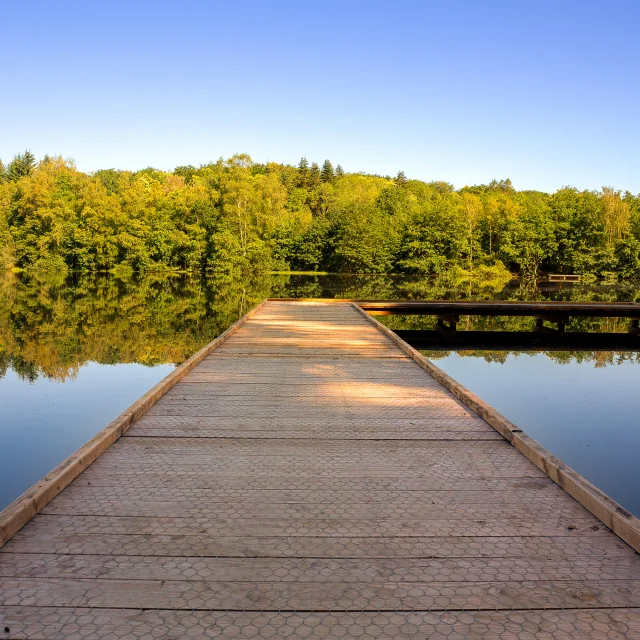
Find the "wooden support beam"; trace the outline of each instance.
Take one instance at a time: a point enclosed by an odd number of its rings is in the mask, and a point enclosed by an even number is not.
[[[399,301],[356,301],[359,307],[371,314],[380,315],[392,313],[402,315],[424,315],[441,316],[446,314],[484,316],[529,316],[602,317],[614,317],[640,319],[640,303],[566,302],[474,301]]]
[[[437,330],[442,331],[451,332],[455,332],[459,321],[459,316],[454,314],[442,314],[437,316],[436,324]]]
[[[545,314],[541,315],[535,316],[535,326],[534,330],[538,332],[556,331],[564,333],[569,320],[569,316],[550,314]],[[544,326],[544,321],[557,324],[557,329],[555,330]]]

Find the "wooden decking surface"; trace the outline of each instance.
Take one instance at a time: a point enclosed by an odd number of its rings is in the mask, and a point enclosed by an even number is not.
[[[640,557],[373,327],[348,304],[270,302],[162,398],[121,438],[0,550],[0,638],[446,638],[640,638]]]

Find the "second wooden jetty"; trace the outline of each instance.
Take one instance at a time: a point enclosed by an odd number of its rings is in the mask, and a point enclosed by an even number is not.
[[[640,547],[638,521],[546,453],[517,429],[438,370],[351,303],[268,301],[220,340],[194,358],[73,458],[2,513],[0,533],[9,540],[0,551],[0,638],[443,638],[640,638],[640,556],[602,522]],[[601,519],[566,493],[570,491]]]

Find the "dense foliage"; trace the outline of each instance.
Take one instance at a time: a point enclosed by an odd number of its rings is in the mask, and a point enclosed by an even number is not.
[[[47,157],[38,163],[29,151],[15,157],[6,168],[0,163],[0,267],[45,270],[117,271],[206,270],[215,274],[280,270],[430,274],[450,271],[507,270],[534,278],[541,270],[601,277],[640,277],[640,197],[606,188],[599,192],[563,188],[553,194],[534,191],[516,191],[508,180],[456,190],[449,183],[408,180],[402,172],[395,178],[345,172],[327,161],[320,167],[303,159],[298,167],[273,163],[257,164],[244,154],[199,167],[183,166],[167,173],[149,168],[137,172],[102,170],[89,175],[77,170],[71,161]]]
[[[128,277],[105,274],[44,272],[24,273],[0,273],[0,379],[10,367],[23,379],[33,380],[40,376],[62,381],[90,361],[108,364],[137,362],[146,365],[181,362],[215,337],[265,297],[330,297],[394,299],[420,299],[424,298],[534,300],[550,299],[609,301],[640,301],[640,289],[633,285],[570,285],[545,292],[531,282],[493,283],[456,282],[448,277],[437,278],[385,276],[303,276],[258,274],[249,277],[223,276],[204,277],[200,274],[147,274]],[[531,318],[465,318],[460,321],[464,329],[527,331],[534,325]],[[628,320],[583,318],[573,320],[569,330],[598,331],[627,331]],[[380,318],[396,329],[430,328],[435,319],[421,316],[386,316]],[[607,356],[600,354],[554,354],[550,356],[555,359],[583,357],[598,362]],[[501,352],[486,352],[487,359],[505,358]],[[628,354],[615,357],[632,357]]]

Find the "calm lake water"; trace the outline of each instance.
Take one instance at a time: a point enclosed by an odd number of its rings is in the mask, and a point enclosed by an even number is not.
[[[562,284],[540,288],[516,282],[483,287],[415,277],[272,275],[247,280],[156,275],[126,280],[104,275],[55,276],[0,274],[0,508],[5,506],[85,442],[170,371],[265,297],[340,297],[366,299],[460,299],[640,301],[640,285],[584,285]],[[640,516],[640,400],[640,361],[636,353],[586,353],[428,352],[436,364],[500,411],[550,450],[630,510]],[[493,320],[464,318],[460,328],[486,328],[488,322],[503,330],[524,330],[529,319],[506,318]],[[568,330],[625,331],[624,322],[607,320],[580,320],[569,325]],[[426,328],[432,320],[416,317],[386,317],[384,322],[395,329]]]

